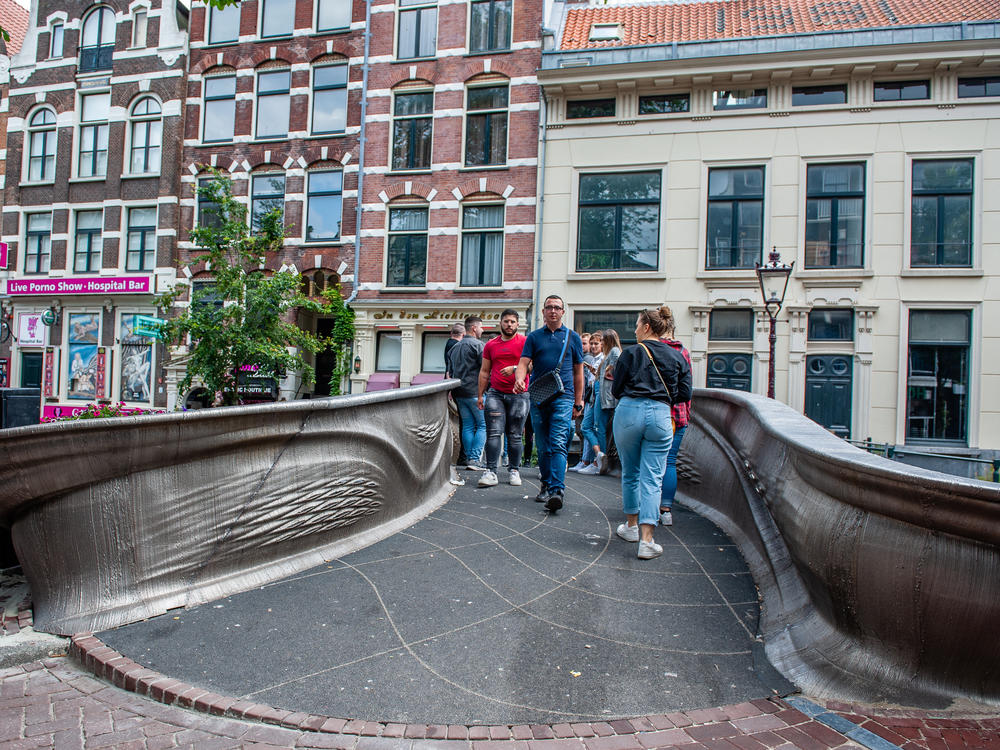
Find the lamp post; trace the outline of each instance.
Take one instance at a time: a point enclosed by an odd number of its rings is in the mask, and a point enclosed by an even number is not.
[[[773,246],[768,262],[762,265],[758,262],[755,267],[765,308],[769,318],[770,326],[768,339],[769,343],[768,388],[767,394],[768,398],[774,398],[775,374],[776,320],[782,306],[790,275],[793,269],[794,261],[791,265],[780,263],[780,255]]]

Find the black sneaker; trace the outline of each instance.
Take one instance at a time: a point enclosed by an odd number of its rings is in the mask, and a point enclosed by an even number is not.
[[[555,513],[563,507],[563,493],[559,490],[554,490],[549,495],[545,505],[546,510],[551,513]]]
[[[540,503],[546,502],[549,497],[549,490],[543,485],[538,494],[534,497],[535,502]]]

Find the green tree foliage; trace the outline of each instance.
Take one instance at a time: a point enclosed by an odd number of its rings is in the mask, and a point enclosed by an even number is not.
[[[163,336],[170,345],[191,342],[186,374],[179,387],[185,392],[196,378],[210,391],[221,394],[224,405],[239,404],[238,381],[241,366],[254,366],[253,377],[278,379],[289,371],[300,371],[306,384],[314,381],[314,370],[303,358],[304,353],[314,354],[330,345],[346,349],[353,337],[353,313],[342,301],[339,288],[328,290],[320,300],[308,298],[301,292],[301,276],[296,272],[266,270],[267,259],[281,249],[285,238],[282,214],[278,208],[261,217],[256,233],[249,230],[246,206],[233,197],[230,178],[212,169],[213,179],[198,188],[202,209],[198,225],[191,233],[192,242],[203,251],[190,265],[205,263],[213,281],[192,291],[188,305],[164,325]],[[323,315],[335,314],[338,325],[334,338],[320,338],[297,326],[294,319],[298,310]],[[159,307],[169,312],[188,287],[182,283],[156,300]],[[339,393],[340,379],[335,384]]]

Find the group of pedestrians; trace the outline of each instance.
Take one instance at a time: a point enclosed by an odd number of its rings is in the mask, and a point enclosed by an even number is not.
[[[468,317],[461,332],[456,325],[446,351],[447,373],[462,382],[452,393],[459,410],[465,466],[482,471],[478,486],[489,487],[499,484],[498,468],[504,442],[507,450],[509,484],[520,487],[524,426],[530,415],[542,486],[534,499],[554,514],[564,507],[568,451],[575,420],[579,420],[586,451],[575,470],[590,474],[606,472],[608,420],[622,466],[622,502],[626,520],[616,528],[619,538],[638,543],[637,557],[647,560],[662,554],[662,547],[652,539],[656,524],[672,525],[671,509],[677,486],[676,460],[690,412],[692,383],[689,353],[675,337],[675,322],[669,306],[640,312],[636,322],[636,345],[623,350],[617,333],[612,330],[590,333],[586,342],[562,323],[566,306],[560,297],[552,294],[543,301],[543,326],[525,335],[518,334],[519,316],[512,308],[501,313],[500,335],[484,345],[481,340],[483,324],[479,317]]]

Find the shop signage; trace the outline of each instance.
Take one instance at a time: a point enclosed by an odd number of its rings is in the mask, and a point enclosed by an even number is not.
[[[99,397],[104,395],[105,391],[106,372],[107,362],[107,351],[106,347],[97,347],[97,365],[95,375],[95,389],[96,393]]]
[[[46,345],[47,328],[43,323],[41,313],[21,313],[18,317],[18,345],[21,347],[42,346]]]
[[[374,320],[391,320],[395,319],[402,320],[445,320],[464,321],[466,317],[477,316],[484,321],[500,319],[500,312],[489,312],[481,310],[477,312],[447,311],[436,310],[426,313],[415,312],[400,310],[398,314],[387,310],[383,310],[372,314]]]
[[[162,327],[166,322],[166,320],[144,315],[135,315],[132,331],[133,335],[143,337],[158,338],[162,338]]]
[[[153,277],[147,275],[141,277],[80,277],[29,279],[8,279],[7,284],[7,294],[14,296],[47,295],[131,294],[153,294]]]
[[[9,372],[10,358],[0,358],[0,387],[9,387]]]
[[[55,394],[56,385],[55,380],[56,366],[56,349],[50,346],[45,349],[43,364],[43,383],[42,394],[44,398],[52,398]]]
[[[0,269],[6,269],[8,260],[8,244],[0,241]]]

